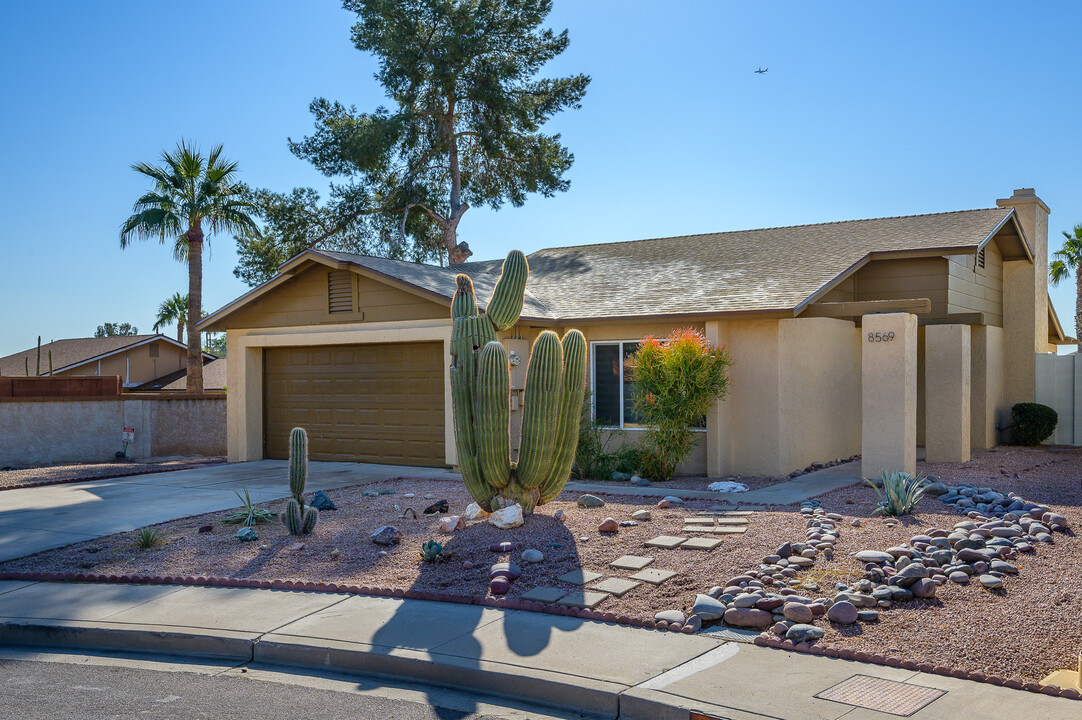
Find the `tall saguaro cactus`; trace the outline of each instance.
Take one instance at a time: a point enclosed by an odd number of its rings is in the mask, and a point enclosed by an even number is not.
[[[308,534],[313,530],[318,520],[318,509],[312,506],[305,506],[303,494],[305,490],[308,466],[307,435],[303,428],[298,427],[291,430],[289,460],[289,480],[292,497],[286,503],[283,519],[288,531],[293,535]]]
[[[528,275],[528,262],[520,251],[512,251],[507,257],[485,313],[478,308],[471,278],[463,273],[456,277],[457,289],[452,301],[451,376],[454,423],[458,461],[468,490],[482,508],[491,512],[517,502],[526,514],[557,497],[569,477],[577,445],[586,375],[586,342],[579,330],[568,330],[562,340],[553,331],[543,331],[534,342],[527,368],[519,463],[510,461],[509,411],[510,401],[509,359],[506,350],[497,339],[497,332],[512,329],[521,314]]]

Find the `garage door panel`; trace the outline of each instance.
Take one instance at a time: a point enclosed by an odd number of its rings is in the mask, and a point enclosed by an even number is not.
[[[441,342],[408,344],[325,346],[306,348],[268,348],[265,353],[265,453],[267,457],[288,457],[288,434],[294,426],[305,427],[309,435],[309,455],[314,460],[338,460],[439,466],[445,464],[444,427],[443,346]]]

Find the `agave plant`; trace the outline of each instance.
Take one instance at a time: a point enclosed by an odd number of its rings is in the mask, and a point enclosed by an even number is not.
[[[270,522],[276,518],[277,514],[257,506],[251,498],[248,489],[244,487],[244,494],[235,491],[242,504],[243,508],[226,517],[223,521],[226,524],[235,524],[240,523],[247,527],[251,527],[255,525],[259,522]]]
[[[442,562],[446,557],[442,544],[434,540],[430,540],[422,544],[420,552],[421,559],[425,562]]]
[[[140,549],[149,549],[159,544],[162,540],[158,530],[151,527],[143,527],[137,534],[133,543]]]
[[[869,480],[865,480],[866,484],[875,489],[880,499],[873,513],[894,516],[899,516],[911,513],[925,493],[926,478],[921,474],[914,475],[904,472],[897,472],[889,473],[885,471],[882,474],[882,490]]]

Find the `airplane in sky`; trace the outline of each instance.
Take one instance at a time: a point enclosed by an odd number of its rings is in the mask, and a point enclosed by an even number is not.
[[[760,66],[756,71],[753,72],[756,74],[764,74],[768,72],[770,68],[765,68],[765,69]]]

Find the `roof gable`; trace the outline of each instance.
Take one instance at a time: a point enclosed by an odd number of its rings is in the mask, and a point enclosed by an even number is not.
[[[146,335],[75,338],[57,340],[41,345],[41,373],[48,373],[49,352],[52,352],[53,373],[66,371],[130,349],[157,341],[161,341],[185,350],[186,345],[161,334]],[[25,374],[28,366],[34,373],[37,363],[37,346],[0,359],[0,374],[7,376],[20,376]],[[205,353],[204,357],[213,357]]]

